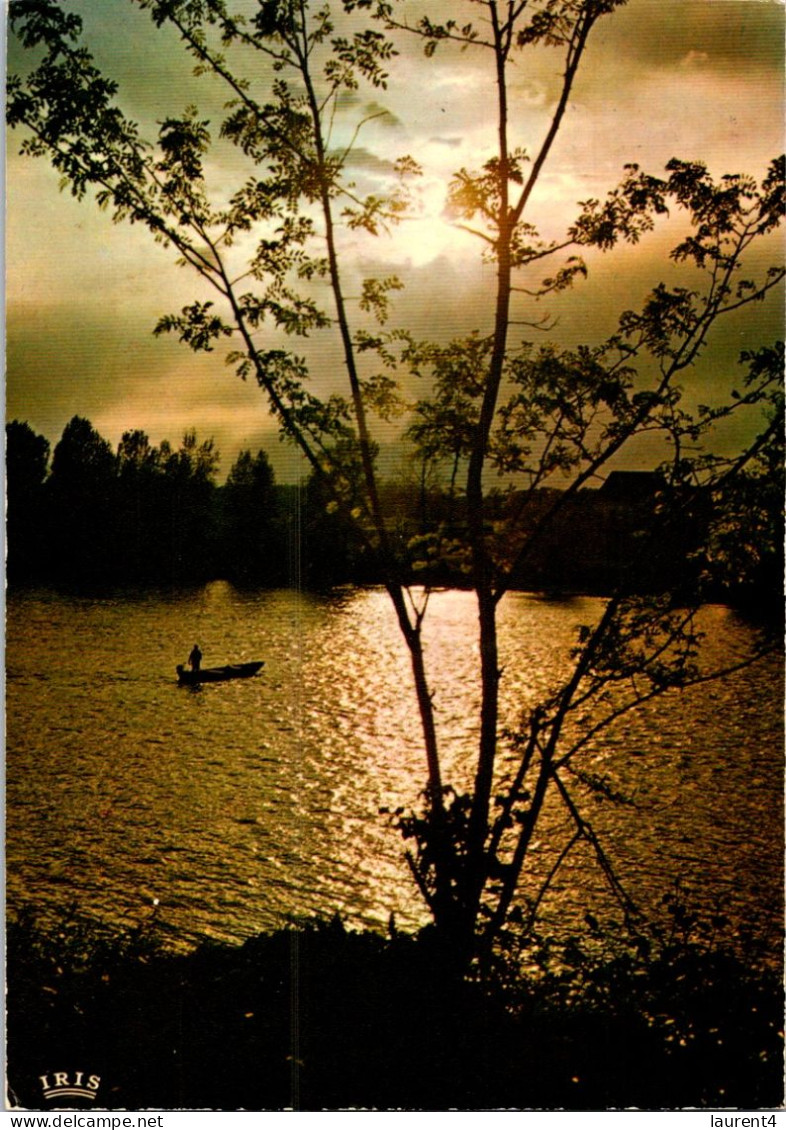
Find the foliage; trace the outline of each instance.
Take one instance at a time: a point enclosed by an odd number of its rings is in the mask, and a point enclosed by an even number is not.
[[[58,565],[67,579],[74,581],[95,581],[104,574],[112,554],[113,494],[116,465],[111,446],[92,426],[87,419],[76,416],[69,421],[53,451],[51,473],[46,482],[46,522],[52,552],[57,555]]]
[[[29,583],[44,571],[45,550],[44,545],[43,484],[48,470],[50,445],[44,437],[36,434],[28,424],[14,420],[6,425],[6,493],[7,503],[6,536],[14,551],[7,552],[7,571],[10,584],[23,579]]]
[[[177,449],[166,440],[156,447],[141,429],[125,431],[115,452],[86,419],[75,417],[65,428],[48,469],[48,442],[15,420],[7,426],[9,513],[9,580],[15,585],[47,582],[92,588],[123,584],[195,583],[218,577],[261,585],[286,583],[289,531],[271,466],[264,452],[241,452],[222,489],[216,485],[219,457],[212,440],[200,441],[194,431],[186,431]]]
[[[110,1109],[340,1109],[620,1108],[775,1107],[782,1101],[781,993],[777,971],[757,967],[716,940],[675,935],[646,951],[642,938],[604,937],[594,953],[580,939],[560,946],[530,938],[528,976],[508,964],[505,976],[458,989],[447,977],[432,927],[413,938],[392,928],[390,937],[347,931],[339,920],[300,923],[233,947],[204,942],[190,953],[173,953],[155,920],[117,937],[101,932],[72,912],[54,933],[29,920],[8,923],[9,1041],[8,1079],[11,1102],[33,1109],[41,1106],[40,1072],[85,1063],[101,1077],[100,1104]]]
[[[422,730],[427,780],[424,810],[401,823],[416,845],[408,859],[447,950],[461,967],[488,955],[515,906],[516,890],[546,793],[558,793],[613,886],[613,868],[570,792],[570,771],[587,740],[645,702],[723,672],[702,670],[692,610],[703,595],[701,583],[661,600],[632,595],[631,577],[705,497],[723,500],[733,530],[737,486],[772,454],[782,415],[778,352],[768,348],[742,357],[743,377],[718,373],[711,403],[691,408],[680,382],[704,353],[711,331],[736,311],[764,299],[783,279],[783,266],[759,267],[784,212],[784,160],[774,160],[761,182],[741,173],[715,177],[701,162],[672,159],[661,178],[630,164],[604,199],[585,199],[560,240],[544,238],[531,218],[531,200],[560,130],[590,36],[622,0],[559,0],[503,5],[494,0],[466,5],[469,17],[408,23],[402,4],[347,0],[341,5],[262,1],[249,19],[226,0],[134,0],[156,23],[172,27],[201,72],[220,80],[230,99],[219,133],[245,156],[250,174],[225,200],[208,183],[213,136],[195,107],[165,117],[153,142],[115,105],[116,85],[102,76],[79,39],[80,21],[51,0],[11,2],[11,27],[41,59],[27,78],[10,77],[8,123],[24,128],[23,152],[49,159],[78,198],[90,192],[116,219],[146,225],[212,292],[158,322],[193,349],[208,352],[225,339],[237,374],[257,380],[283,433],[300,446],[329,509],[351,525],[358,553],[377,563],[408,649]],[[396,54],[409,39],[438,64],[447,50],[471,50],[487,62],[497,90],[492,155],[477,169],[459,168],[446,190],[455,225],[475,236],[497,279],[486,325],[448,344],[416,341],[402,329],[385,330],[397,279],[367,280],[355,305],[343,283],[342,237],[390,231],[405,214],[419,169],[409,156],[394,165],[388,194],[359,196],[349,174],[350,156],[367,116],[348,126],[345,94],[366,85],[379,96],[396,77]],[[655,523],[597,623],[581,628],[571,674],[509,735],[500,734],[497,610],[507,590],[582,488],[605,476],[620,453],[643,435],[662,441]],[[481,699],[474,779],[466,796],[447,790],[423,640],[429,590],[409,588],[409,572],[382,504],[373,425],[390,419],[404,375],[427,386],[412,411],[410,434],[423,462],[449,465],[451,492],[462,498],[461,521],[432,541],[433,556],[454,560],[477,594]],[[607,340],[569,347],[523,341],[517,327],[549,328],[532,306],[585,278],[589,255],[642,240],[667,214],[682,224],[671,254],[680,282],[657,283],[639,307],[623,311]],[[539,49],[560,53],[562,80],[548,128],[534,147],[518,137],[509,72]],[[319,395],[310,387],[308,366],[290,340],[314,334],[335,334],[343,360],[344,392]],[[720,424],[762,414],[761,437],[728,457],[712,454],[712,439]],[[488,524],[488,473],[497,471],[511,489],[510,505],[499,523]],[[716,523],[704,552],[710,575],[720,554],[734,568],[723,526]],[[346,148],[333,144],[335,122],[349,128]],[[544,507],[535,492],[561,483]],[[333,309],[323,307],[324,282],[328,282]],[[422,562],[423,544],[410,547]]]
[[[283,549],[286,536],[284,519],[275,487],[275,477],[267,455],[261,450],[254,456],[246,449],[240,453],[230,472],[221,495],[222,522],[219,546],[228,579],[249,583],[285,583],[288,579]]]
[[[11,586],[64,582],[102,589],[115,584],[152,585],[225,579],[241,585],[301,585],[320,590],[335,584],[382,583],[379,562],[359,538],[352,512],[362,504],[358,462],[345,454],[345,492],[350,514],[341,511],[316,475],[304,485],[277,485],[267,453],[241,451],[223,486],[214,485],[218,457],[211,440],[200,444],[190,433],[179,453],[165,440],[156,448],[139,428],[124,432],[112,461],[89,461],[81,468],[81,485],[55,497],[49,465],[49,442],[25,424],[12,420],[7,427],[8,567]],[[683,592],[700,579],[712,596],[761,613],[766,623],[777,603],[782,547],[778,537],[780,499],[774,451],[766,453],[727,491],[694,507],[669,534],[669,550],[665,553],[656,517],[653,481],[642,475],[633,496],[616,497],[613,491],[583,490],[565,507],[512,581],[512,588],[528,591],[547,586],[552,593],[577,591],[608,594],[624,583],[638,595],[669,591],[678,581]],[[397,560],[413,582],[466,587],[471,580],[471,563],[459,523],[461,498],[434,478],[423,480],[424,463],[420,463],[416,479],[379,482]],[[522,498],[518,492],[488,496],[486,514],[488,526],[499,531],[502,552],[506,514]],[[554,492],[546,488],[531,495],[526,515],[530,526],[553,501]],[[70,517],[84,530],[78,546],[65,547]],[[646,565],[632,572],[628,566],[647,544]],[[85,420],[87,434],[105,451],[107,444]],[[580,559],[570,554],[577,537],[584,548]],[[755,517],[755,538],[748,534]]]

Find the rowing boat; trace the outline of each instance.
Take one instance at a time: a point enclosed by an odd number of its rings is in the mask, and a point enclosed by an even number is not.
[[[176,668],[179,685],[196,685],[209,682],[218,682],[241,678],[248,678],[257,674],[264,665],[263,661],[232,664],[210,668],[202,668],[198,670],[190,670],[178,664]]]

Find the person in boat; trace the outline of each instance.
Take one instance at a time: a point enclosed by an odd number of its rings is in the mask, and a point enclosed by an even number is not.
[[[189,656],[189,660],[188,661],[193,671],[198,671],[200,668],[202,656],[202,652],[199,648],[198,644],[195,643],[193,648]]]

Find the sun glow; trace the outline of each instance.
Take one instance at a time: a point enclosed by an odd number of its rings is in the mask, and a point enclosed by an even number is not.
[[[476,242],[472,237],[458,229],[446,216],[446,186],[444,180],[434,179],[418,186],[418,205],[415,214],[403,222],[393,236],[392,249],[395,258],[402,258],[415,267],[421,267],[443,256],[454,257],[466,255],[468,250],[473,250]]]

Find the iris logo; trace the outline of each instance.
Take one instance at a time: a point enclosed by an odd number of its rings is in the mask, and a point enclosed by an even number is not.
[[[94,1074],[86,1076],[84,1072],[78,1071],[72,1074],[67,1072],[55,1072],[43,1075],[39,1077],[42,1086],[44,1098],[49,1101],[71,1098],[77,1098],[95,1101],[100,1084],[100,1077]]]

